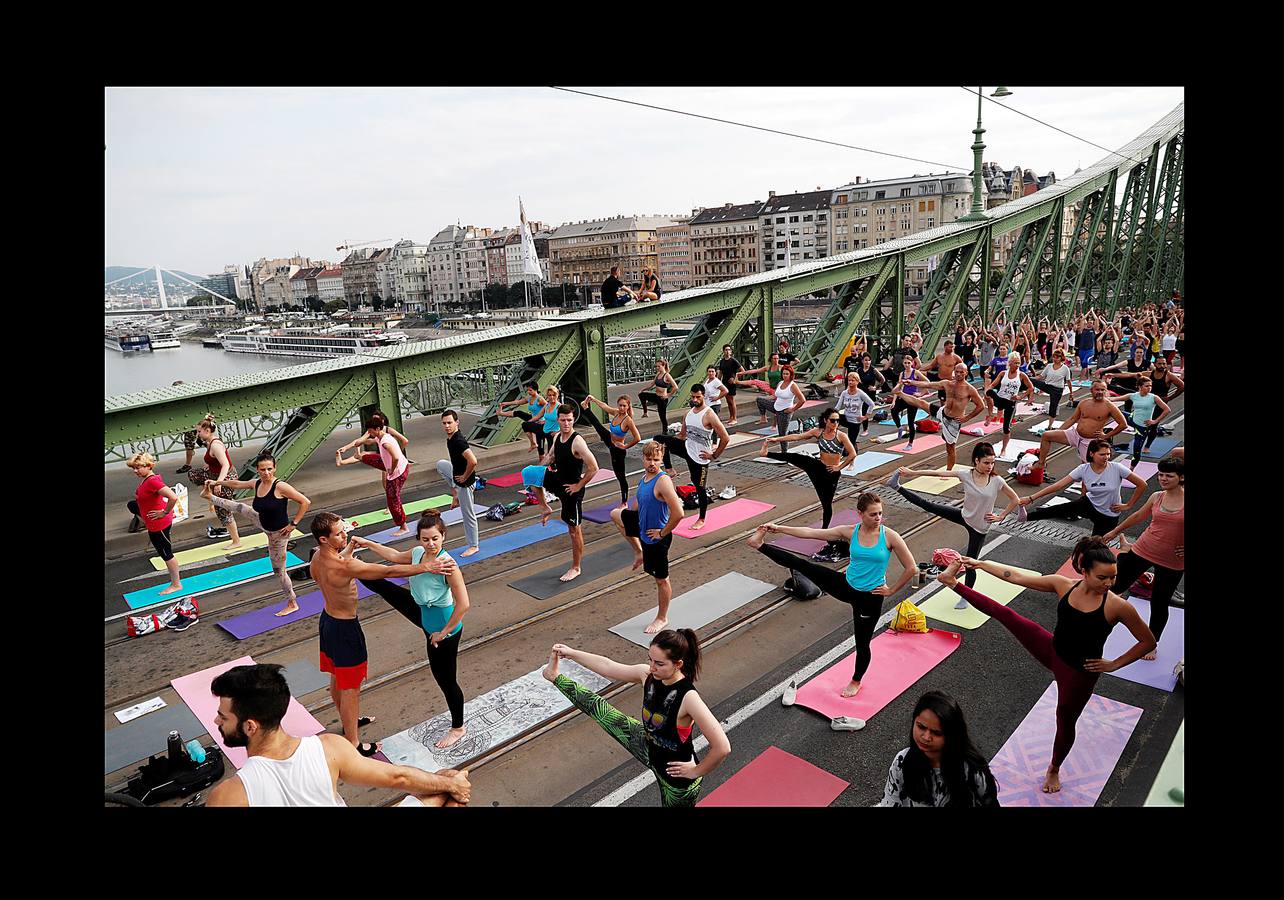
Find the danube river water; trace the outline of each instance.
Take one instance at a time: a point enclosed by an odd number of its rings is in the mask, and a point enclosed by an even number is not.
[[[182,347],[128,355],[105,347],[105,396],[126,394],[172,384],[176,380],[193,382],[231,375],[288,367],[314,361],[308,358],[272,356],[249,353],[231,353],[221,349],[205,348],[198,343],[184,342]]]

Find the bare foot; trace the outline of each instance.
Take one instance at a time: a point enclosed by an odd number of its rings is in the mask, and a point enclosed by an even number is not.
[[[1147,654],[1142,657],[1143,660],[1152,661],[1157,660],[1157,649]]]
[[[461,726],[460,728],[451,728],[446,733],[434,746],[438,749],[446,749],[454,745],[466,735],[466,728]]]
[[[936,580],[947,587],[952,587],[958,583],[957,575],[962,566],[961,560],[956,560],[943,570],[936,576]]]
[[[752,549],[757,550],[765,543],[766,536],[768,532],[766,525],[760,525],[749,538],[747,543]]]
[[[844,698],[853,698],[861,689],[861,683],[858,681],[853,681],[841,692],[840,696]]]
[[[471,556],[479,552],[479,546],[473,546],[459,554],[462,557],[466,557]]]
[[[555,681],[558,675],[559,656],[555,650],[550,652],[549,662],[541,673],[544,678],[550,682]]]
[[[404,527],[392,533],[391,537],[400,537],[408,535],[412,533],[408,527]]]
[[[665,629],[668,624],[667,618],[661,618],[657,617],[653,622],[644,629],[644,633],[649,634],[655,634]]]
[[[553,513],[552,508],[545,503],[543,506],[543,513],[541,517],[540,525],[546,525]]]
[[[240,542],[236,542],[238,543],[233,543],[229,545],[227,549],[239,549],[244,545]]]
[[[759,455],[765,457],[768,455],[769,449],[769,441],[765,439],[760,449]]]
[[[738,420],[733,419],[726,423],[730,426],[734,426],[733,427],[738,425]]]
[[[200,494],[203,498],[208,499],[212,498],[212,492],[208,481],[202,487]]]
[[[706,522],[704,518],[699,518],[696,523],[691,526],[691,531],[698,531],[704,529],[706,526]]]
[[[277,617],[284,617],[300,610],[300,608],[296,602],[290,602],[286,607],[274,614]]]
[[[634,562],[632,566],[632,570],[635,571],[640,568],[643,564],[643,557],[641,553],[638,553],[635,558]]]
[[[573,580],[581,574],[580,568],[573,566],[558,579],[562,582],[568,582]]]
[[[449,509],[455,509],[459,507],[459,501],[457,496],[454,496],[450,505]]]
[[[1061,791],[1061,786],[1059,778],[1059,770],[1050,766],[1047,771],[1044,784],[1042,788],[1043,792],[1048,793],[1055,793]]]
[[[161,596],[167,595],[182,589],[181,581],[180,583],[172,584],[167,588],[159,592],[158,595]]]

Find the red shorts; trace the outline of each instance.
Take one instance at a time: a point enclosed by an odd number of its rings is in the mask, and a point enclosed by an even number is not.
[[[339,690],[359,689],[367,675],[368,662],[363,662],[355,666],[336,666],[325,653],[321,651],[320,656],[319,670],[324,673],[332,673],[335,677],[335,683]]]
[[[334,674],[336,686],[341,690],[358,689],[367,675],[368,661],[364,636],[357,619],[335,619],[322,610],[319,621],[320,641],[319,668],[321,672],[328,672]]]

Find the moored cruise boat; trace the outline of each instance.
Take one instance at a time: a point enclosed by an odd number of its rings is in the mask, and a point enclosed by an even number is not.
[[[124,353],[151,352],[152,346],[148,332],[125,329],[107,329],[105,333],[105,347]]]
[[[339,357],[358,354],[373,349],[405,343],[409,336],[402,332],[338,325],[326,329],[308,328],[277,328],[250,326],[219,334],[224,349],[231,352],[252,352],[270,355],[310,357]]]
[[[181,348],[181,343],[176,336],[172,329],[164,328],[160,329],[152,329],[149,333],[149,337],[151,349],[155,350],[160,349],[174,349]]]

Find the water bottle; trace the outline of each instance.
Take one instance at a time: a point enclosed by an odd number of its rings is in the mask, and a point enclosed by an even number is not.
[[[185,755],[181,738],[177,730],[173,730],[168,734],[167,747],[167,751],[169,763],[173,767],[180,765],[184,760]]]
[[[194,739],[186,743],[185,747],[188,755],[193,762],[197,764],[205,762],[206,754],[198,739]]]

